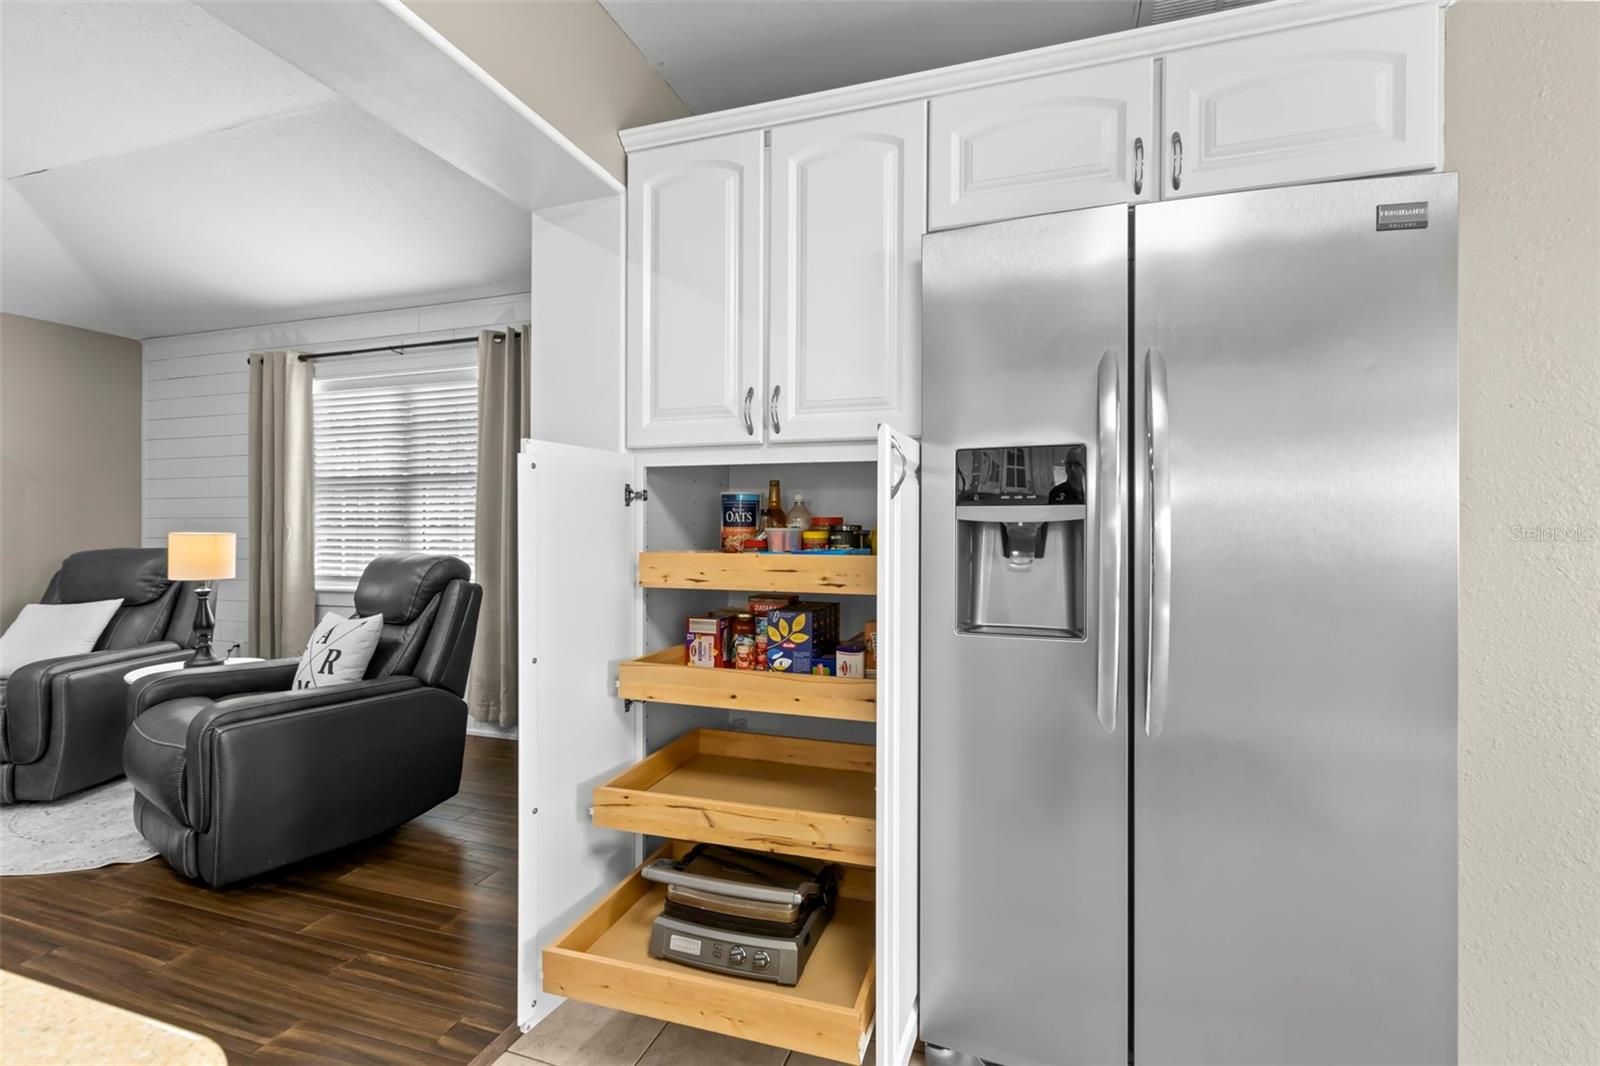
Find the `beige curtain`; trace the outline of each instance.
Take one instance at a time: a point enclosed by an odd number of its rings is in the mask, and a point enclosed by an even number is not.
[[[476,580],[484,590],[467,696],[470,712],[475,719],[508,728],[517,722],[517,472],[515,462],[521,440],[530,435],[529,394],[530,368],[526,326],[480,333],[478,345],[478,430],[475,539]]]
[[[250,355],[249,442],[249,576],[251,607],[249,631],[252,655],[272,658],[301,655],[313,627],[315,610],[312,463],[312,364],[293,351],[271,351]]]

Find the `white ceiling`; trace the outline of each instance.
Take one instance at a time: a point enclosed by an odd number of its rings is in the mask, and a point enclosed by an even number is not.
[[[529,231],[527,213],[188,2],[65,2],[0,4],[0,173],[5,178],[0,214],[0,304],[5,311],[141,338],[524,291],[528,285]]]
[[[1139,0],[742,0],[600,0],[605,8],[693,113],[706,113],[1130,29],[1139,21]]]

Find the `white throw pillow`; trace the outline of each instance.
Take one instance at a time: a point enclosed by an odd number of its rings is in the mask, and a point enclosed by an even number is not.
[[[17,669],[29,663],[61,657],[85,654],[92,650],[123,600],[114,599],[68,604],[27,604],[0,638],[0,678],[8,678]]]
[[[345,618],[330,611],[315,628],[299,663],[292,685],[294,690],[314,689],[357,681],[363,678],[377,646],[382,629],[382,615],[374,615],[362,618]]]

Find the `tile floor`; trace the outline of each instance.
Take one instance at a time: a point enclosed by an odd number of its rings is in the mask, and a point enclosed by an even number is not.
[[[532,1031],[521,1036],[493,1066],[837,1066],[817,1057],[569,1000]],[[920,1051],[912,1056],[912,1066],[924,1066]],[[865,1061],[872,1062],[871,1048]]]

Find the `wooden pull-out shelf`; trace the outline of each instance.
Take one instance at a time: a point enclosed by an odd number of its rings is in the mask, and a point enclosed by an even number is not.
[[[869,722],[876,718],[876,684],[874,680],[762,671],[699,668],[686,665],[686,650],[678,645],[619,665],[619,694],[623,699],[649,701],[732,710],[765,712]]]
[[[875,750],[871,745],[800,739],[743,732],[700,729],[686,734],[593,791],[594,824],[607,828],[824,859],[864,866],[876,865]]]
[[[874,909],[871,900],[841,897],[796,986],[787,987],[704,971],[648,956],[650,926],[661,910],[666,890],[635,872],[543,952],[543,986],[548,992],[611,1008],[850,1063],[860,1063],[870,1033],[874,1004]],[[667,853],[670,845],[653,854],[647,862]]]
[[[876,595],[876,555],[843,555],[796,553],[666,552],[641,552],[639,559],[639,585],[649,588],[699,589],[758,592],[780,592],[837,595]]]

